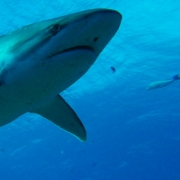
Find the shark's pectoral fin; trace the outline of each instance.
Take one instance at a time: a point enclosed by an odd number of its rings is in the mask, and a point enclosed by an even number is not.
[[[82,141],[85,141],[86,139],[86,131],[82,123],[74,111],[65,101],[60,95],[58,95],[51,101],[47,104],[43,106],[32,111],[34,113],[36,113],[44,117],[60,127],[65,130],[74,135]]]

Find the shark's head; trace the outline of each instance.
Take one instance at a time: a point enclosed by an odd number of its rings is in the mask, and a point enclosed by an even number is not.
[[[3,54],[3,59],[0,59],[1,78],[1,82],[7,83],[12,80],[14,83],[19,84],[29,83],[33,95],[33,85],[35,87],[41,82],[41,89],[38,89],[42,97],[42,91],[46,91],[48,93],[43,96],[49,96],[48,92],[53,95],[64,90],[72,84],[83,75],[90,67],[107,44],[115,34],[120,24],[122,17],[120,13],[114,10],[100,9],[96,9],[73,14],[32,24],[24,27],[0,38],[0,42],[3,46],[0,53]],[[27,88],[21,91],[27,91]],[[36,88],[34,90],[37,91]]]

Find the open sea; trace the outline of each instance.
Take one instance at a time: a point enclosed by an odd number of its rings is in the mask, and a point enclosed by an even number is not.
[[[40,116],[28,113],[23,115],[14,121],[0,128],[0,180],[180,180],[180,80],[165,87],[152,90],[146,90],[149,84],[156,81],[170,79],[180,72],[180,0],[174,0],[95,0],[15,0],[0,0],[0,35],[8,33],[29,24],[85,10],[99,8],[105,8],[117,10],[122,14],[123,18],[119,29],[113,38],[103,51],[89,71],[80,79],[60,94],[76,112],[86,128],[87,134],[87,142],[81,142],[71,135]],[[115,73],[111,67],[115,68]]]

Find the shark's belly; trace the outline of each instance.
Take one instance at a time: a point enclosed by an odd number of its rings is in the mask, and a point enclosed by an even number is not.
[[[96,56],[91,52],[87,50],[88,51],[75,51],[68,54],[64,52],[64,55],[58,55],[56,57],[50,59],[51,63],[42,61],[38,63],[29,65],[30,64],[25,64],[23,67],[19,65],[15,68],[12,68],[10,72],[5,75],[4,83],[0,87],[0,126],[4,125],[12,121],[21,115],[27,112],[33,111],[35,108],[39,107],[52,99],[59,93],[66,89],[82,76],[89,68],[95,60]],[[57,60],[58,56],[61,58],[58,62]]]

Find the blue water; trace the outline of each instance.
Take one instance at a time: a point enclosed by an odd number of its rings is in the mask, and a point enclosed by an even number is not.
[[[95,8],[107,8],[114,9],[122,13],[123,17],[120,29],[92,67],[85,76],[61,94],[76,112],[81,119],[87,130],[88,134],[87,142],[83,143],[39,116],[28,114],[22,116],[12,123],[0,128],[0,180],[7,180],[128,180],[180,180],[180,174],[180,92],[180,81],[163,88],[150,91],[145,90],[148,84],[154,81],[167,79],[180,72],[180,0],[145,0],[141,1],[114,0],[72,0],[50,0],[15,1],[9,0],[0,0],[0,19],[1,25],[0,34],[4,34],[31,23],[83,10]],[[114,74],[109,67],[114,66],[117,70]]]

